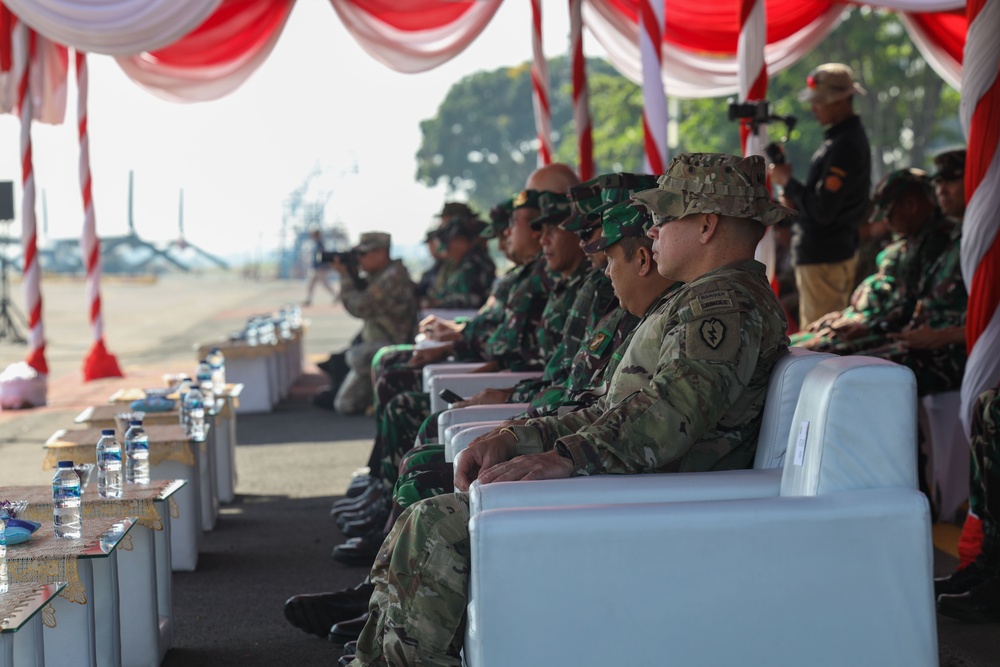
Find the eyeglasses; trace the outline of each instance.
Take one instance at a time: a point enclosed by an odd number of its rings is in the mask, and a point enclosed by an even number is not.
[[[594,239],[601,230],[601,225],[596,225],[596,226],[585,229],[576,230],[575,233],[583,243],[587,243]]]

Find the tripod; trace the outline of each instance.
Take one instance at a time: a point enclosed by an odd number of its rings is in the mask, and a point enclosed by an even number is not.
[[[5,229],[3,235],[0,239],[0,341],[7,339],[14,343],[26,343],[26,339],[19,332],[15,318],[20,320],[22,326],[26,326],[26,320],[10,300],[9,295],[8,267],[9,263],[6,256],[6,248],[8,237]],[[5,227],[9,221],[2,221]]]

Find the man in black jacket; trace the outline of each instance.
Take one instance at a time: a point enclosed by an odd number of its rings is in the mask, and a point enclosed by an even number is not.
[[[860,224],[867,219],[871,181],[871,155],[869,143],[860,119],[853,111],[853,95],[866,93],[853,79],[852,69],[841,63],[828,63],[814,69],[807,78],[807,87],[798,95],[801,101],[808,102],[817,121],[826,128],[824,142],[814,154],[806,181],[802,183],[793,177],[791,164],[771,165],[771,179],[773,184],[783,189],[781,203],[798,210],[798,216],[792,223],[791,253],[799,297],[799,326],[805,326],[825,314],[845,308],[854,287]]]

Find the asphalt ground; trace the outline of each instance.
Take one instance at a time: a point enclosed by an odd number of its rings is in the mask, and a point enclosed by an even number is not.
[[[238,417],[237,483],[235,503],[223,507],[216,528],[205,534],[196,573],[174,573],[174,644],[163,664],[167,667],[274,665],[332,665],[340,654],[340,647],[295,629],[283,617],[283,601],[293,594],[337,590],[358,584],[367,573],[365,567],[350,567],[331,560],[332,548],[345,540],[327,514],[331,503],[345,490],[352,470],[367,461],[375,423],[368,417],[341,417],[313,406],[309,399],[325,380],[313,363],[345,345],[358,328],[355,321],[321,294],[313,306],[303,311],[307,319],[306,350],[310,362],[289,395],[272,413]],[[43,297],[49,373],[49,406],[25,411],[0,411],[0,484],[48,484],[53,473],[41,469],[42,445],[56,429],[72,427],[74,417],[90,405],[102,404],[118,388],[160,386],[162,373],[195,371],[194,345],[213,340],[241,327],[246,318],[302,299],[305,285],[294,282],[253,282],[221,274],[165,276],[157,280],[107,280],[102,288],[108,350],[117,355],[126,377],[82,383],[80,368],[90,342],[83,280],[43,280]],[[1000,634],[995,626],[971,626],[938,618],[940,664],[946,667],[1000,666]],[[954,566],[955,527],[939,526],[936,531],[935,569],[946,575]],[[24,357],[26,347],[1,340],[0,369]],[[19,285],[13,286],[14,305],[23,312]]]

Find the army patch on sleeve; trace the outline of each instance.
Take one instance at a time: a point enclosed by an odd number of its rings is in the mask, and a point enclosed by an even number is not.
[[[589,351],[595,352],[600,348],[608,336],[603,332],[598,332],[594,337],[591,342],[589,346]]]
[[[704,293],[697,295],[697,299],[700,310],[700,312],[704,312],[708,310],[724,308],[732,308],[734,304],[731,294],[728,290],[717,290],[710,292]]]
[[[686,325],[685,332],[685,353],[688,358],[715,361],[724,361],[734,359],[739,346],[740,336],[739,324],[740,320],[738,313],[726,313],[714,316],[707,316],[691,322]]]

